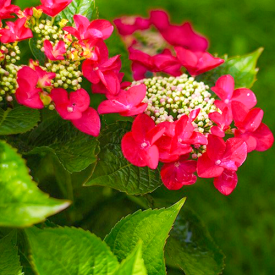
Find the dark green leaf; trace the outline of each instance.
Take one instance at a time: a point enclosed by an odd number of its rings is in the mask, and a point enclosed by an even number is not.
[[[42,230],[35,227],[30,228],[25,230],[25,231],[29,240],[34,267],[39,275],[58,275],[62,274],[79,275],[111,275],[119,265],[117,260],[108,247],[108,246],[97,237],[89,232],[81,229],[71,228],[46,228]]]
[[[0,226],[19,227],[28,226],[43,221],[46,217],[56,213],[66,208],[69,204],[68,202],[50,198],[46,194],[41,192],[31,178],[29,174],[24,160],[18,155],[14,149],[4,142],[0,140],[0,218]]]
[[[19,106],[19,107],[12,109],[8,109],[5,111],[2,109],[0,109],[0,135],[11,135],[15,134],[24,133],[30,130],[36,126],[40,119],[40,115],[38,110],[28,108],[23,106]]]
[[[121,139],[126,132],[130,131],[131,123],[125,122],[119,122],[119,123],[108,126],[102,133],[100,140],[100,152],[95,166],[94,173],[86,185],[98,185],[107,186],[132,195],[136,194],[145,194],[153,191],[162,184],[158,170],[152,170],[146,167],[142,168],[131,165],[124,157],[121,150]]]
[[[60,162],[69,173],[82,171],[91,164],[96,161],[96,156],[98,149],[98,142],[96,138],[85,134],[76,129],[69,121],[66,121],[57,116],[53,116],[45,120],[35,129],[29,135],[27,143],[31,149],[27,154],[41,154],[50,152],[56,155]]]
[[[0,274],[3,275],[22,275],[22,268],[19,260],[18,249],[15,244],[14,238],[16,238],[15,233],[16,235],[15,231],[13,231],[8,235],[0,240]]]
[[[224,267],[224,256],[214,242],[203,224],[193,212],[185,208],[178,216],[172,229],[165,248],[165,257],[169,266],[183,270],[186,275],[210,275],[221,274]]]
[[[117,223],[110,233],[105,239],[106,242],[117,257],[119,261],[125,259],[131,252],[139,241],[142,240],[143,246],[143,258],[149,275],[166,275],[163,251],[166,240],[176,217],[184,203],[185,199],[183,199],[171,207],[166,209],[163,209],[140,211],[128,216]]]
[[[37,48],[37,42],[38,38],[36,37],[34,37],[29,40],[29,45],[32,53],[36,60],[38,60],[41,65],[44,65],[46,60],[46,56],[45,55],[41,50]]]
[[[220,76],[224,75],[229,74],[234,77],[235,83],[235,88],[245,87],[247,88],[251,88],[256,80],[256,75],[258,71],[256,67],[257,61],[263,50],[263,48],[259,48],[259,49],[253,52],[246,55],[233,57],[226,59],[225,63],[215,69],[208,72],[197,77],[198,80],[203,81],[211,87],[215,85],[215,83]]]
[[[129,256],[123,261],[122,262],[120,266],[113,275],[147,275],[147,273],[142,256],[142,243],[140,242]]]
[[[90,21],[91,20],[94,14],[96,8],[95,7],[95,0],[73,0],[71,4],[64,10],[59,14],[59,17],[63,19],[67,19],[72,26],[73,22],[73,16],[77,14],[80,15],[87,17]]]

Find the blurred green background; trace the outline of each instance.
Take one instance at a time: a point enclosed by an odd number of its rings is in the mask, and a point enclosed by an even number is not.
[[[186,205],[194,209],[205,223],[214,239],[226,256],[226,265],[224,275],[271,275],[275,274],[275,151],[274,146],[268,152],[251,152],[248,159],[238,172],[239,182],[235,191],[228,197],[222,196],[214,187],[211,181],[203,180],[197,182],[194,186],[186,187],[183,194],[187,196]],[[264,121],[275,134],[275,31],[274,27],[275,15],[275,6],[273,0],[232,0],[228,1],[212,0],[162,0],[118,0],[114,1],[106,0],[97,0],[100,15],[110,19],[126,14],[138,14],[146,16],[149,10],[156,7],[160,7],[169,11],[173,23],[180,23],[187,20],[192,22],[196,30],[207,36],[211,43],[210,52],[222,55],[227,53],[231,56],[249,53],[263,46],[265,50],[259,60],[258,66],[260,69],[257,80],[252,89],[258,97],[258,106],[265,111]]]
[[[239,182],[235,191],[228,197],[222,196],[214,187],[211,181],[205,180],[198,181],[194,186],[186,187],[183,191],[177,192],[176,196],[187,196],[186,206],[194,209],[204,222],[218,245],[223,251],[226,256],[226,266],[223,274],[228,275],[275,275],[275,154],[274,145],[268,152],[256,152],[250,153],[248,159],[238,172]],[[179,23],[187,20],[192,22],[196,30],[207,36],[211,43],[210,52],[222,55],[227,53],[231,56],[245,54],[253,51],[260,47],[266,48],[259,60],[258,66],[260,70],[257,76],[258,80],[252,88],[258,99],[258,106],[265,111],[264,121],[275,134],[275,31],[274,27],[275,15],[275,6],[273,0],[233,0],[229,1],[213,0],[195,0],[191,1],[183,0],[96,0],[100,16],[110,20],[122,15],[132,15],[139,14],[147,17],[148,10],[158,7],[169,11],[172,22]],[[24,6],[30,6],[38,2],[36,0],[24,1]]]

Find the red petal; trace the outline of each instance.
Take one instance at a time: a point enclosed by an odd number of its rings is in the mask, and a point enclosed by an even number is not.
[[[99,116],[95,109],[94,109],[90,107],[83,113],[82,112],[82,117],[79,119],[75,120],[71,120],[71,121],[76,128],[80,130],[80,131],[89,135],[95,136],[95,137],[99,135],[101,125]]]
[[[156,169],[158,165],[159,159],[159,152],[157,146],[153,145],[154,146],[150,146],[147,150],[143,150],[143,154],[142,154],[146,162],[147,166],[151,169]]]
[[[216,160],[220,160],[222,159],[226,149],[226,144],[222,138],[213,135],[209,135],[208,137],[207,154],[212,161],[215,162]]]
[[[122,144],[121,142],[122,147],[122,151],[125,158],[131,163],[136,166],[140,167],[144,167],[147,165],[146,161],[141,154],[141,150],[139,145],[135,140],[133,137],[133,136],[132,132],[127,132],[122,139]]]
[[[231,99],[234,89],[234,78],[230,75],[224,75],[218,79],[214,87],[211,88],[211,90],[219,96],[219,98],[223,100],[223,101],[227,99]]]
[[[99,114],[117,113],[118,113],[122,112],[127,111],[127,106],[117,100],[113,99],[114,100],[106,100],[100,103],[99,107],[98,105],[98,110]]]
[[[257,101],[255,94],[250,90],[245,88],[239,88],[241,89],[236,89],[233,94],[232,100],[240,102],[246,106],[249,109],[253,108],[256,105]]]
[[[272,146],[274,141],[274,137],[272,133],[268,127],[263,123],[262,122],[260,126],[254,133],[253,131],[252,136],[256,139],[257,143],[256,149],[255,150],[259,151],[263,151],[267,150]]]
[[[98,19],[91,22],[89,27],[88,30],[90,29],[90,28],[99,30],[102,34],[103,35],[102,39],[107,39],[112,33],[114,28],[110,22],[106,20],[100,19]]]
[[[146,133],[155,128],[155,123],[152,118],[145,114],[141,114],[137,116],[133,123],[132,128],[132,132],[134,139],[138,142],[143,143],[146,138]]]
[[[243,129],[243,122],[245,119],[249,111],[243,104],[237,101],[232,101],[231,107],[232,105],[232,110],[233,118],[235,122],[235,125],[239,128]]]
[[[253,108],[255,109],[250,110],[245,119],[243,122],[244,129],[247,131],[254,132],[260,125],[263,118],[264,113],[262,109],[258,108]]]
[[[236,162],[237,167],[241,166],[245,160],[247,156],[247,146],[245,142],[241,139],[237,138],[231,138],[226,141],[226,150],[223,157],[222,162],[231,161],[233,161],[235,164]]]
[[[141,85],[134,86],[129,89],[126,94],[127,102],[128,102],[134,106],[135,106],[141,103],[144,98],[145,98],[146,94],[146,86],[143,84],[139,84]]]
[[[138,115],[144,112],[146,109],[148,105],[147,103],[142,103],[136,106],[131,108],[131,109],[120,113],[120,115],[125,116],[133,116]]]
[[[236,188],[238,180],[236,172],[227,170],[224,170],[224,171],[220,176],[215,178],[214,181],[214,185],[217,190],[224,195],[230,195],[235,188]]]
[[[194,184],[196,181],[196,176],[192,174],[195,172],[196,168],[196,162],[191,160],[192,161],[179,161],[171,163],[166,164],[162,167],[161,172],[161,177],[164,184],[169,190],[177,190],[183,187],[181,186]]]
[[[200,157],[198,158],[197,169],[198,176],[204,178],[211,178],[220,176],[224,170],[224,168],[219,166],[216,166],[214,161],[213,161],[208,157],[207,153],[205,153]]]

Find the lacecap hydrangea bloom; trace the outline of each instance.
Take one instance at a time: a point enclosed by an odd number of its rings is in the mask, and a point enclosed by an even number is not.
[[[21,10],[9,0],[3,0],[0,5],[0,101],[10,102],[16,99],[18,103],[30,108],[55,110],[64,120],[69,120],[79,130],[89,135],[99,136],[101,125],[99,114],[117,113],[133,118],[132,130],[122,138],[122,152],[129,162],[139,167],[160,168],[161,178],[167,189],[176,190],[186,185],[195,184],[197,177],[214,179],[214,185],[223,195],[229,195],[237,185],[237,171],[252,150],[265,151],[272,146],[274,139],[270,130],[262,121],[264,112],[256,106],[257,102],[255,94],[247,88],[235,89],[233,76],[229,75],[220,76],[213,88],[196,79],[197,76],[220,66],[224,60],[208,52],[209,42],[205,37],[197,33],[188,21],[179,26],[171,23],[166,12],[159,10],[151,11],[149,18],[135,17],[127,17],[117,18],[114,22],[129,52],[129,58],[132,62],[133,82],[125,82],[121,71],[122,61],[119,55],[111,57],[105,42],[112,34],[114,27],[109,21],[101,19],[90,20],[81,15],[73,15],[74,25],[56,16],[69,5],[73,0],[41,0],[41,5]],[[41,58],[37,60],[30,58],[28,64],[20,64],[20,52],[21,41],[30,39]],[[102,94],[106,97],[99,105],[97,110],[91,107],[92,95],[98,93]],[[85,77],[91,84],[91,92],[83,89],[82,82]]]

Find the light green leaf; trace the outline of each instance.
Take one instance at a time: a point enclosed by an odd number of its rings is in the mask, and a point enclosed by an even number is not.
[[[147,275],[147,273],[142,256],[142,243],[140,242],[129,256],[124,260],[122,262],[120,266],[113,275]]]
[[[36,126],[40,119],[40,115],[38,110],[34,109],[31,109],[23,106],[19,106],[19,107],[12,109],[7,109],[6,111],[2,109],[0,109],[0,135],[11,135],[15,134],[24,133],[30,130]]]
[[[22,275],[22,268],[20,262],[18,253],[18,249],[15,244],[13,238],[14,240],[15,235],[15,231],[13,231],[8,235],[0,240],[0,274],[3,275]]]
[[[117,260],[106,244],[93,234],[87,231],[80,229],[64,227],[66,228],[50,228],[40,229],[33,227],[25,230],[29,241],[34,267],[39,275],[58,275],[62,274],[75,275],[111,275],[119,265]]]
[[[65,169],[71,173],[76,172],[80,172],[96,161],[96,156],[98,149],[98,143],[97,139],[81,132],[77,129],[68,121],[66,121],[57,116],[54,116],[44,120],[36,129],[34,129],[28,137],[27,143],[31,150],[25,153],[32,154],[44,154],[50,152],[56,155],[58,159]]]
[[[217,68],[199,76],[197,79],[206,83],[212,88],[215,84],[215,83],[219,77],[224,75],[229,74],[234,78],[235,82],[235,88],[245,87],[247,88],[251,88],[256,80],[256,75],[258,71],[256,67],[257,61],[259,57],[263,51],[263,48],[259,48],[259,49],[253,52],[246,55],[233,57],[226,59],[225,63]]]
[[[211,275],[220,274],[224,268],[224,256],[216,245],[203,224],[195,214],[191,210],[184,209],[179,215],[176,220],[173,228],[170,233],[165,249],[165,257],[168,265],[183,270],[186,275]]]
[[[38,60],[40,65],[44,65],[46,60],[46,56],[45,55],[41,50],[37,48],[37,42],[38,38],[36,37],[34,37],[29,40],[29,46],[33,55],[34,56],[36,60]]]
[[[73,0],[70,5],[59,14],[59,17],[63,19],[67,19],[72,26],[73,22],[73,16],[77,14],[77,15],[81,15],[86,17],[90,20],[91,20],[94,14],[96,8],[95,5],[95,0]]]
[[[0,226],[19,227],[28,226],[42,221],[47,217],[56,213],[62,210],[68,206],[70,202],[55,199],[47,197],[48,195],[40,191],[36,185],[32,180],[24,161],[11,146],[0,140]]]
[[[135,247],[137,243],[141,240],[143,244],[143,257],[148,274],[149,275],[166,275],[163,251],[165,243],[174,221],[185,201],[185,199],[183,199],[171,207],[166,209],[162,209],[139,211],[123,219],[116,225],[105,239],[106,242],[110,247],[113,252],[118,258],[119,261],[125,259]]]
[[[93,174],[89,181],[84,185],[100,185],[113,188],[131,195],[144,194],[154,191],[157,188],[162,184],[158,170],[152,170],[146,167],[142,168],[131,165],[124,157],[121,150],[121,139],[126,132],[130,131],[131,123],[121,121],[108,127],[103,131],[99,140],[100,142],[100,150]]]

